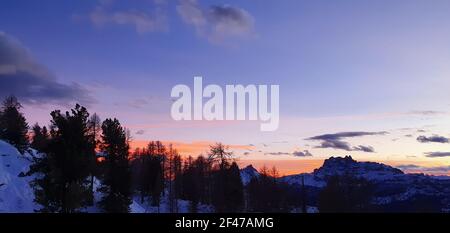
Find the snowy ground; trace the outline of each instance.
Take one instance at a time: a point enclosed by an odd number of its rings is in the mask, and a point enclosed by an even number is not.
[[[162,197],[161,202],[159,207],[150,205],[151,202],[147,200],[142,203],[140,202],[140,198],[136,196],[133,200],[133,202],[130,206],[131,212],[136,213],[171,213],[170,208],[167,191],[166,194]],[[190,202],[185,200],[177,200],[177,211],[175,212],[182,213],[189,213]],[[214,208],[210,205],[198,204],[197,209],[197,213],[210,213],[214,212]]]
[[[16,148],[5,142],[0,140],[0,213],[27,212],[33,212],[37,207],[33,201],[34,197],[33,189],[30,186],[29,182],[35,178],[31,176],[25,176],[21,175],[28,171],[32,159],[32,155],[28,153],[21,155]]]

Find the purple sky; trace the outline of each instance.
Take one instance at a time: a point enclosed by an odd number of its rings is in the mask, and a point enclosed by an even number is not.
[[[98,112],[102,118],[116,117],[132,131],[134,139],[138,142],[157,139],[184,143],[221,141],[232,145],[251,146],[251,150],[237,149],[236,153],[243,160],[321,160],[330,156],[351,154],[355,159],[382,161],[398,165],[411,164],[446,169],[450,164],[450,143],[438,139],[450,137],[450,90],[450,26],[450,1],[296,1],[261,1],[256,4],[251,1],[166,1],[162,0],[122,1],[68,1],[46,0],[39,1],[3,0],[0,9],[0,96],[15,94],[24,103],[26,116],[30,122],[48,123],[50,111],[56,108],[66,110],[76,102],[87,105],[91,112]],[[193,85],[193,78],[201,74],[205,84],[276,84],[280,85],[280,129],[274,132],[259,132],[259,122],[174,122],[170,117],[170,89],[177,84]],[[350,136],[341,132],[359,132]],[[426,140],[416,140],[423,135]]]

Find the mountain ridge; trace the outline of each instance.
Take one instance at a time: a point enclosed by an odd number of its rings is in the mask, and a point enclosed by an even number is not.
[[[349,155],[344,157],[331,157],[325,160],[322,166],[309,173],[305,173],[283,176],[277,180],[299,188],[304,187],[309,192],[310,206],[317,206],[317,200],[321,190],[326,187],[328,179],[334,176],[350,176],[366,180],[370,183],[373,188],[373,197],[370,203],[380,210],[387,212],[406,212],[415,211],[413,206],[422,205],[427,206],[434,211],[445,212],[450,212],[450,176],[436,176],[424,174],[410,173],[406,173],[399,169],[385,164],[373,162],[360,162],[355,160]]]

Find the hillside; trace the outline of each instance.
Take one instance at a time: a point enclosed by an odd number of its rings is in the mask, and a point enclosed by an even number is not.
[[[29,176],[23,176],[29,169],[32,159],[32,155],[28,153],[21,155],[16,148],[5,142],[0,140],[0,212],[33,212],[36,207],[33,201],[34,199],[34,194],[32,189],[28,183],[35,177]]]

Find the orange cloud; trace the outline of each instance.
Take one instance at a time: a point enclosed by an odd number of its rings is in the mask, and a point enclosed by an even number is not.
[[[195,157],[201,154],[205,154],[209,150],[210,146],[215,144],[217,142],[209,141],[195,141],[190,143],[177,141],[162,141],[163,145],[168,145],[172,144],[172,145],[181,155],[188,156],[190,155]],[[143,148],[148,146],[149,141],[143,140],[135,140],[130,143],[131,150],[138,148]],[[246,150],[253,149],[253,146],[247,145],[227,145],[231,151],[238,150]]]
[[[127,128],[146,129],[165,129],[172,128],[176,129],[181,128],[197,128],[201,127],[205,128],[214,127],[221,127],[225,126],[241,124],[243,122],[241,121],[234,120],[230,121],[224,121],[214,120],[210,121],[206,120],[202,120],[198,121],[167,121],[150,124],[127,124],[126,126]]]

